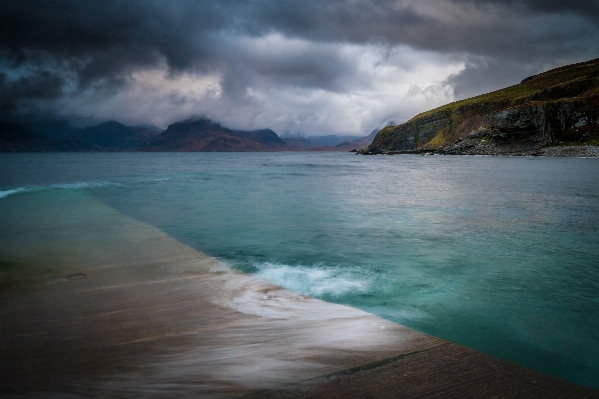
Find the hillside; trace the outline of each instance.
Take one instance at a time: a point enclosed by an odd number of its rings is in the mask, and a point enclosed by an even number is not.
[[[599,58],[587,62],[560,67],[525,79],[519,84],[503,89],[446,105],[420,114],[403,124],[384,128],[378,132],[371,145],[357,151],[362,154],[417,152],[432,152],[448,154],[536,154],[547,146],[560,144],[565,145],[599,145]]]
[[[108,121],[96,125],[83,128],[78,128],[74,127],[66,120],[33,120],[21,120],[19,123],[31,130],[48,138],[56,141],[67,140],[82,140],[111,151],[128,151],[145,144],[150,139],[161,131],[158,127],[150,128],[144,127],[128,126],[115,121]]]
[[[253,152],[276,151],[347,151],[369,145],[375,135],[355,139],[355,136],[339,136],[287,137],[283,139],[270,129],[250,131],[228,129],[219,124],[205,118],[178,122],[171,125],[163,133],[157,133],[155,129],[127,126],[115,121],[110,121],[86,128],[74,128],[64,121],[52,122],[32,122],[28,124],[36,126],[35,130],[13,122],[3,122],[0,126],[0,152],[46,152],[65,151],[70,152],[85,151],[145,151],[150,152],[173,151],[200,152]]]
[[[79,129],[73,137],[81,139],[101,147],[116,151],[125,151],[133,149],[143,145],[156,135],[156,132],[146,128],[127,126],[115,121],[108,121],[95,126]]]
[[[54,140],[50,139],[14,122],[0,122],[0,152],[77,152],[102,151],[102,148],[80,139]]]
[[[250,131],[236,131],[225,128],[219,124],[206,119],[198,119],[179,122],[169,125],[166,131],[148,141],[146,145],[141,147],[141,151],[179,151],[202,152],[241,152],[264,151],[277,151],[285,149],[285,142],[275,133],[269,129]]]

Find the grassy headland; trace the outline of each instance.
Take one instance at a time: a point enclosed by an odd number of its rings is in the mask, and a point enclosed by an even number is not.
[[[496,154],[538,150],[549,145],[599,145],[599,58],[587,62],[565,66],[526,78],[521,83],[489,93],[445,105],[420,114],[403,124],[387,127],[378,132],[372,144],[359,152],[366,154],[375,153],[414,151],[419,152],[444,148],[450,150],[452,146],[462,143],[459,149],[454,149],[449,153],[479,153]]]

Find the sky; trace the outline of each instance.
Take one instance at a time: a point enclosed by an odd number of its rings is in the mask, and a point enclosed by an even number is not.
[[[294,1],[260,0],[112,0],[92,1],[70,0],[1,0],[0,5],[0,120],[65,119],[79,125],[114,120],[130,125],[154,125],[162,128],[183,119],[204,116],[233,129],[272,129],[280,135],[366,135],[390,122],[402,123],[419,113],[453,101],[516,84],[526,77],[558,66],[599,58],[599,0],[388,0],[298,0]]]

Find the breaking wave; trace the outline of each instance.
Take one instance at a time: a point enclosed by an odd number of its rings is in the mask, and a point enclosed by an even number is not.
[[[94,189],[108,187],[122,186],[122,184],[109,182],[80,182],[76,183],[71,183],[47,185],[31,185],[5,190],[0,190],[0,198],[5,198],[9,196],[22,193],[26,193],[43,191],[61,189]]]
[[[303,266],[293,266],[277,263],[265,262],[252,265],[257,269],[255,275],[261,278],[291,291],[315,297],[337,297],[362,293],[367,292],[370,287],[371,283],[370,279],[358,278],[349,269],[338,267],[324,267],[323,265]]]

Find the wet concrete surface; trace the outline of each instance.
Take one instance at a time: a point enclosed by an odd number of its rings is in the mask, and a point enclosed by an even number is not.
[[[166,397],[325,398],[598,398],[599,393],[403,327],[359,310],[294,294],[260,279],[232,270],[226,265],[179,242],[155,228],[129,218],[91,198],[76,198],[54,204],[57,211],[68,207],[71,222],[67,229],[39,228],[29,247],[10,230],[0,245],[2,256],[28,271],[4,274],[0,280],[0,395],[7,398],[104,397],[162,398]],[[81,201],[81,219],[72,217]],[[30,231],[14,222],[14,232]]]
[[[577,398],[599,398],[599,392],[532,370],[514,364],[455,344],[448,343],[441,346],[392,359],[382,364],[366,365],[360,368],[303,382],[277,390],[255,392],[242,398],[279,398],[310,399],[331,398],[444,398],[450,399],[477,398],[522,398],[526,399]]]

